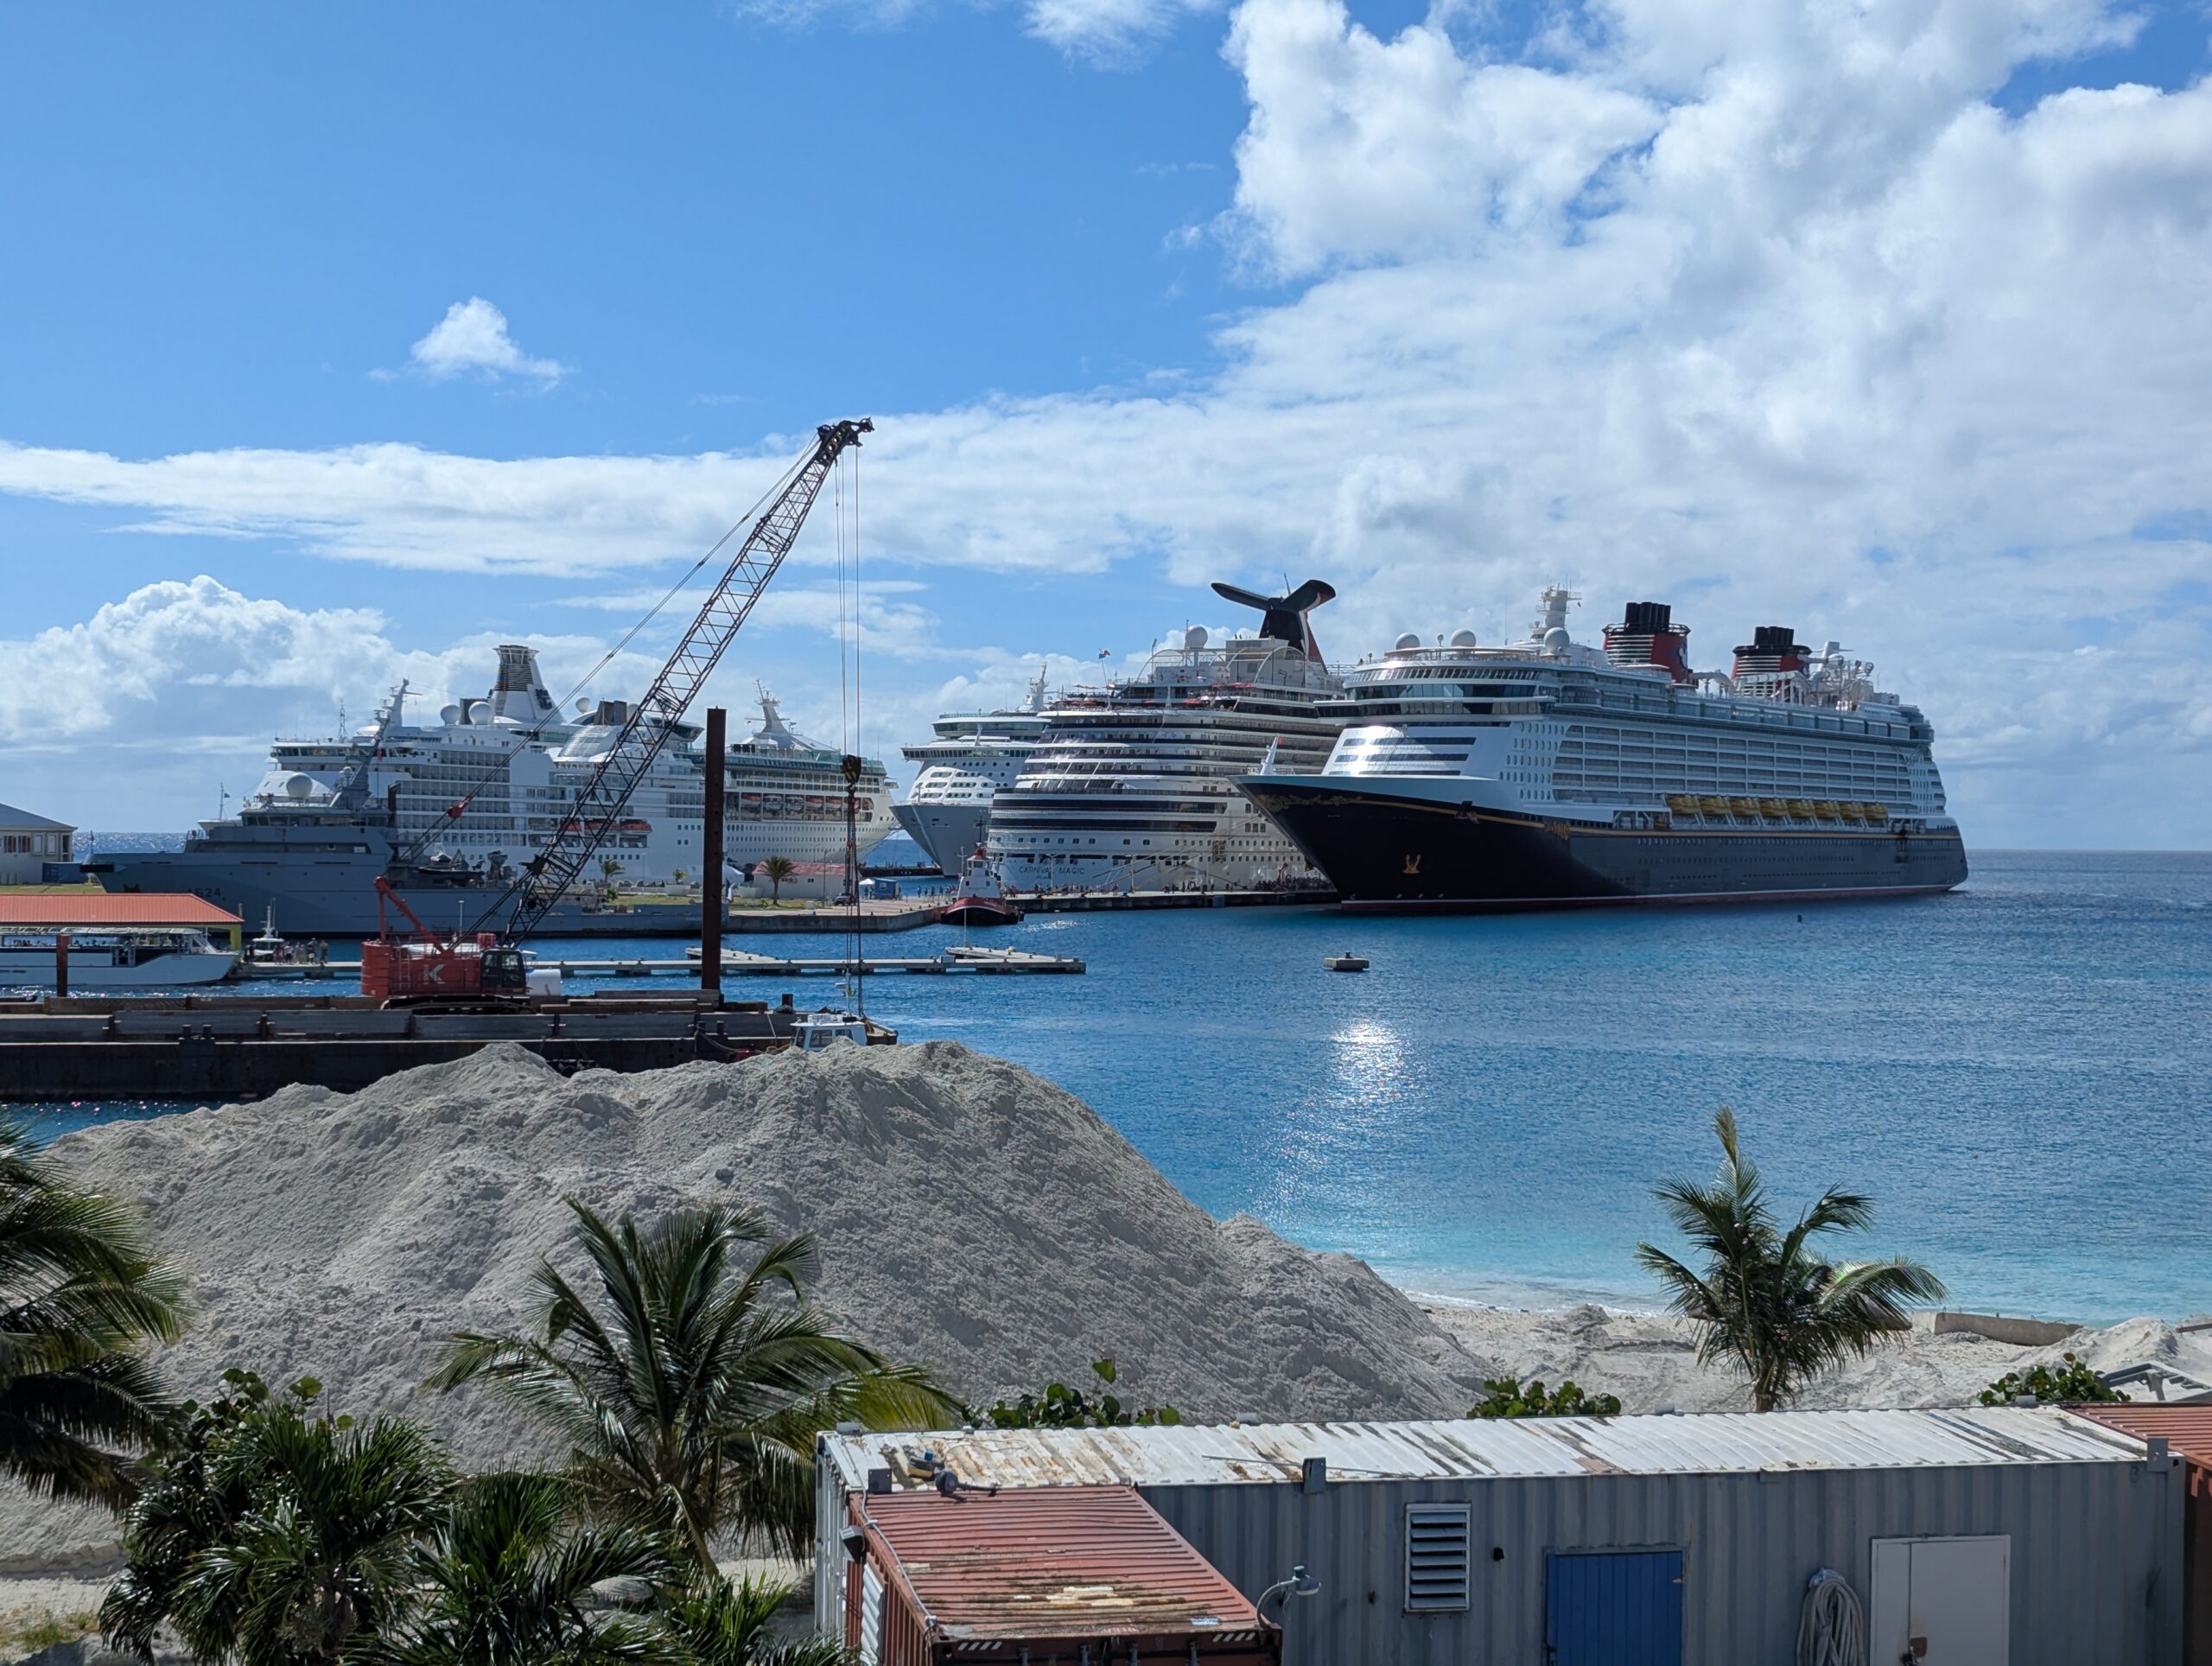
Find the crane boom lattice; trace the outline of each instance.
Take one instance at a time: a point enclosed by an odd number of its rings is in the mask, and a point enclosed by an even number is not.
[[[790,550],[828,475],[843,452],[874,426],[862,418],[823,424],[817,429],[817,442],[759,518],[654,681],[633,705],[613,743],[596,766],[555,836],[510,889],[484,911],[476,929],[486,929],[504,908],[513,906],[505,933],[511,942],[526,938],[584,874],[725,652]],[[708,875],[702,881],[712,890],[721,876]]]

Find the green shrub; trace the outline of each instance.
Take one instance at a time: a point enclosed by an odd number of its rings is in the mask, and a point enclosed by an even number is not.
[[[1047,1385],[1041,1395],[1026,1392],[1011,1404],[1001,1397],[981,1417],[971,1416],[969,1421],[1001,1428],[1046,1428],[1170,1426],[1180,1424],[1180,1415],[1173,1406],[1126,1408],[1115,1394],[1102,1390],[1095,1401],[1081,1391],[1056,1382]],[[1111,1357],[1095,1361],[1090,1369],[1104,1386],[1115,1383],[1118,1373]]]
[[[2105,1383],[2094,1369],[2071,1351],[2067,1351],[2057,1369],[2040,1364],[2024,1373],[2015,1371],[2007,1373],[1980,1393],[1980,1402],[1985,1406],[2009,1405],[2023,1396],[2032,1395],[2038,1402],[2060,1404],[2127,1402],[2129,1396]]]
[[[1611,1394],[1588,1395],[1571,1380],[1562,1381],[1555,1389],[1548,1391],[1541,1379],[1532,1379],[1524,1385],[1510,1377],[1484,1381],[1485,1397],[1468,1412],[1469,1417],[1483,1419],[1618,1415],[1623,1410],[1619,1398]]]

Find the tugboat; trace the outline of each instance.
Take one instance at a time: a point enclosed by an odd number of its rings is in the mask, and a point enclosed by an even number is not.
[[[984,927],[1017,924],[1024,918],[1021,909],[1006,898],[999,876],[980,847],[963,862],[956,895],[941,917],[944,923],[972,927]]]

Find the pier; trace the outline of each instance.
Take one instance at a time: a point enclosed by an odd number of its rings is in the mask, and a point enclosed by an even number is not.
[[[720,960],[723,976],[790,977],[901,975],[1077,975],[1088,970],[1083,959],[989,946],[954,945],[933,956],[902,957],[841,957],[790,958],[726,949]],[[678,977],[696,980],[700,971],[700,951],[694,947],[684,958],[613,958],[537,957],[533,963],[540,970],[557,970],[565,980]],[[360,962],[339,960],[301,968],[298,974],[307,979],[358,981]]]
[[[510,1003],[394,1008],[357,995],[200,995],[127,999],[72,997],[0,1002],[0,1100],[256,1097],[297,1083],[351,1092],[397,1071],[457,1059],[498,1041],[522,1045],[567,1075],[588,1067],[636,1072],[702,1060],[729,1062],[791,1046],[794,1025],[809,1014],[791,1003],[730,1002],[707,994],[607,991],[585,997],[535,997]],[[870,1045],[893,1043],[896,1033],[869,1022]]]
[[[1105,911],[1331,905],[1339,900],[1336,891],[1325,889],[1285,890],[1174,891],[1105,891],[1036,895],[1009,893],[1008,898],[1027,914]]]

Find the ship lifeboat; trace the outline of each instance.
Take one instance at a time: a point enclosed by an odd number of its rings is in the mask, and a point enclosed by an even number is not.
[[[1672,811],[1683,815],[1693,815],[1698,813],[1699,804],[1697,798],[1690,795],[1673,794],[1666,796],[1666,802]]]
[[[1784,802],[1775,799],[1762,799],[1759,804],[1760,812],[1765,819],[1777,822],[1785,821],[1788,817],[1789,812]]]
[[[1865,818],[1869,824],[1882,825],[1886,823],[1890,818],[1890,812],[1885,804],[1870,803],[1863,806]]]
[[[1842,820],[1841,808],[1834,801],[1819,801],[1815,809],[1819,820],[1834,823]]]
[[[1843,820],[1847,822],[1863,822],[1865,816],[1865,807],[1854,801],[1840,801],[1837,806]]]
[[[1706,797],[1698,801],[1701,813],[1707,817],[1725,817],[1728,812],[1727,800],[1716,797]]]
[[[1747,798],[1739,798],[1730,801],[1729,807],[1737,817],[1746,819],[1757,819],[1759,813],[1758,802]]]
[[[1812,801],[1794,800],[1789,802],[1789,810],[1794,818],[1802,821],[1813,821],[1815,817],[1815,810]]]

